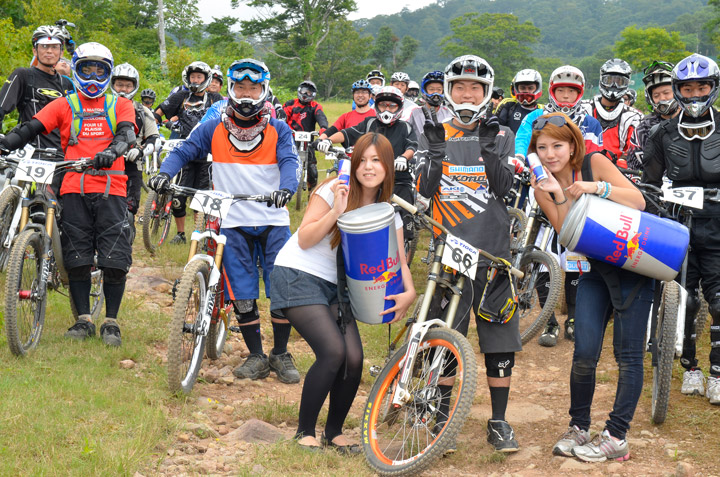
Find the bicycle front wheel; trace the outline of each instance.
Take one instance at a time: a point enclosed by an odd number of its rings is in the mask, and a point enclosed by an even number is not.
[[[556,259],[544,251],[534,250],[525,253],[521,260],[519,268],[525,275],[517,284],[518,308],[513,319],[520,320],[519,327],[522,343],[525,344],[534,338],[543,328],[554,311],[560,297],[562,285],[562,274]],[[538,291],[542,287],[547,287],[547,297],[543,306]]]
[[[673,362],[675,351],[675,340],[678,315],[678,308],[680,300],[680,290],[677,282],[671,281],[664,284],[661,304],[659,308],[655,334],[652,338],[656,345],[656,355],[653,361],[653,376],[651,410],[651,416],[654,424],[662,424],[666,418],[669,401]]]
[[[523,241],[527,224],[527,216],[522,210],[512,207],[507,209],[510,220],[510,249],[513,254],[517,253]]]
[[[36,347],[40,339],[44,324],[47,295],[45,290],[40,286],[43,250],[43,237],[41,233],[33,230],[26,230],[19,235],[9,256],[6,283],[5,327],[10,351],[17,356],[23,356]]]
[[[196,381],[202,362],[206,340],[206,337],[199,333],[201,314],[205,307],[207,284],[210,271],[208,262],[198,260],[190,263],[185,269],[178,285],[176,297],[173,307],[173,312],[168,341],[168,384],[171,392],[182,392],[186,394],[190,393]]]
[[[7,264],[9,258],[11,247],[11,243],[6,249],[3,245],[11,232],[11,224],[14,213],[20,202],[20,193],[15,187],[8,187],[0,195],[0,271],[4,270]]]
[[[172,221],[172,213],[168,205],[172,200],[172,195],[168,194],[162,194],[158,195],[156,191],[151,191],[147,196],[144,206],[143,213],[143,240],[146,250],[152,254],[154,254],[158,247],[164,242],[168,235]]]
[[[475,354],[468,340],[457,331],[446,328],[434,328],[427,333],[418,349],[408,387],[413,399],[401,407],[395,409],[392,404],[392,396],[403,368],[407,343],[392,356],[381,372],[369,393],[363,420],[362,433],[363,450],[369,466],[381,475],[401,475],[414,474],[426,468],[454,442],[469,413],[477,385],[477,367]],[[430,385],[439,371],[440,377],[439,385]]]
[[[228,333],[226,322],[222,315],[232,314],[232,304],[224,302],[224,284],[225,276],[223,271],[218,284],[212,318],[208,332],[206,350],[207,357],[213,360],[219,359],[223,352]]]

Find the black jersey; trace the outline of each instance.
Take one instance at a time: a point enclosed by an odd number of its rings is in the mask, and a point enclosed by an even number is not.
[[[159,108],[167,119],[177,116],[180,127],[180,138],[184,139],[188,137],[190,133],[202,118],[213,103],[223,99],[221,95],[217,93],[207,92],[202,96],[193,95],[188,91],[179,90],[171,95],[160,104]]]
[[[515,134],[516,134],[524,118],[531,112],[541,107],[537,105],[529,109],[523,106],[513,98],[508,98],[501,102],[495,112],[501,125],[506,126]]]

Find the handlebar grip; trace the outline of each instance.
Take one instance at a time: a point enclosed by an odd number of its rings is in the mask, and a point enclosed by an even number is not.
[[[395,203],[410,213],[414,215],[417,214],[418,210],[417,207],[414,206],[398,196],[394,194],[391,198],[391,201]]]

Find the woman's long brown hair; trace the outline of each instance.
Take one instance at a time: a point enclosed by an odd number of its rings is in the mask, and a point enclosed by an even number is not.
[[[353,151],[351,160],[350,183],[347,208],[346,212],[357,209],[361,205],[362,193],[362,185],[358,182],[356,172],[360,166],[362,157],[370,146],[374,146],[385,171],[385,177],[378,193],[376,203],[383,202],[388,202],[393,193],[394,181],[394,154],[391,143],[385,136],[373,132],[361,136],[356,142]],[[340,244],[340,233],[336,223],[331,230],[331,245],[334,249]],[[329,178],[324,181],[323,184],[332,180],[336,178]]]

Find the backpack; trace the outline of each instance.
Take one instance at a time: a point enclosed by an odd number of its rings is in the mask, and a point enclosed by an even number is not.
[[[72,93],[66,97],[73,114],[73,119],[71,127],[71,133],[68,145],[73,146],[78,144],[78,134],[81,129],[84,118],[94,118],[100,116],[96,113],[91,113],[83,112],[81,103],[77,93]],[[117,120],[116,109],[117,97],[107,92],[104,98],[104,115],[113,135],[115,134],[117,126]]]

